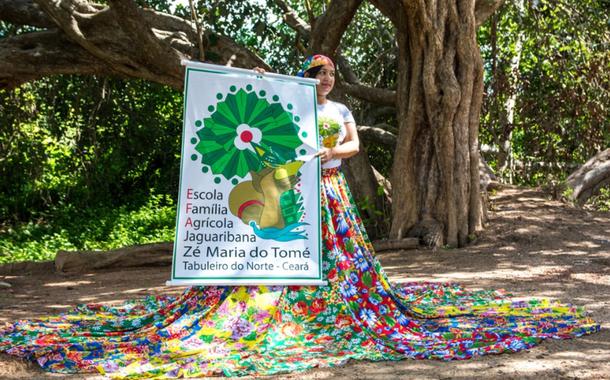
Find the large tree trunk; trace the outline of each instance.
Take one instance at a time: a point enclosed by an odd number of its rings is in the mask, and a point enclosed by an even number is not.
[[[399,50],[399,58],[397,99],[399,131],[392,176],[393,198],[391,237],[397,239],[407,235],[417,235],[431,245],[463,246],[482,225],[481,199],[479,187],[479,169],[478,136],[479,116],[483,90],[482,63],[476,40],[476,28],[475,1],[438,0],[434,2],[404,1],[401,7],[385,2],[379,2],[384,13],[394,13],[393,20],[397,27]]]

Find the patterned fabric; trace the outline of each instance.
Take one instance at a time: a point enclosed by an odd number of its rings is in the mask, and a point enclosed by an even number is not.
[[[332,60],[328,57],[324,55],[320,54],[316,54],[308,57],[303,64],[297,74],[298,77],[303,77],[306,71],[313,68],[320,66],[328,65],[334,68],[334,64]]]
[[[102,372],[114,378],[165,377],[189,377],[220,374],[231,376],[252,374],[265,375],[289,371],[301,371],[312,367],[341,365],[350,359],[397,360],[405,358],[464,359],[490,353],[513,352],[528,348],[547,338],[571,338],[598,331],[600,326],[588,317],[581,308],[547,301],[512,302],[497,291],[467,291],[455,284],[415,283],[392,285],[375,258],[343,176],[337,169],[329,169],[323,174],[323,270],[329,286],[192,287],[179,297],[150,297],[114,307],[92,304],[79,306],[70,313],[38,320],[21,320],[0,330],[0,351],[37,361],[46,370],[57,372]]]

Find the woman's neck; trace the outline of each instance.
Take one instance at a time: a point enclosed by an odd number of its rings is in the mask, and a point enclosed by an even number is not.
[[[326,104],[328,101],[326,97],[327,96],[317,96],[317,104]]]

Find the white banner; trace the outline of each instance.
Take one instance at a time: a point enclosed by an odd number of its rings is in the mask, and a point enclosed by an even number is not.
[[[322,285],[320,214],[320,163],[314,156],[318,149],[315,80],[274,74],[257,75],[254,71],[185,61],[184,117],[179,200],[171,280],[168,285],[226,285],[245,284]]]

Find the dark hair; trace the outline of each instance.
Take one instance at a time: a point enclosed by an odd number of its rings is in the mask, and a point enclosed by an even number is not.
[[[320,66],[318,66],[311,68],[305,72],[309,78],[315,78],[316,76],[323,67],[322,65]]]

